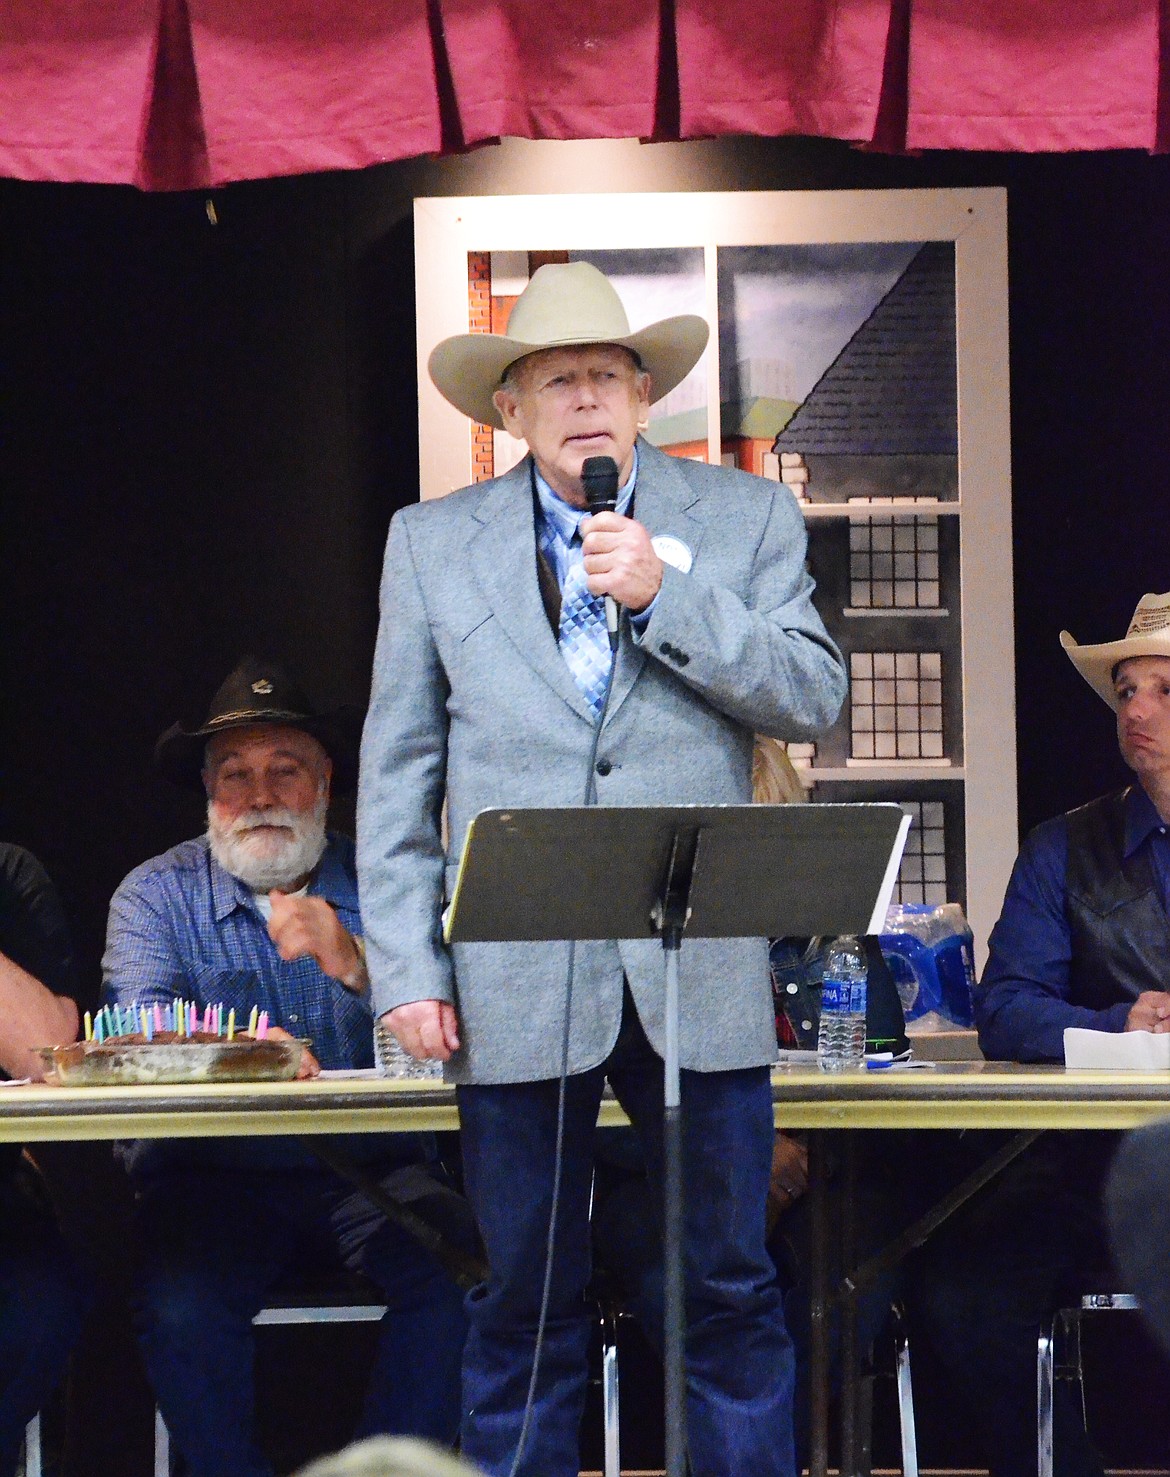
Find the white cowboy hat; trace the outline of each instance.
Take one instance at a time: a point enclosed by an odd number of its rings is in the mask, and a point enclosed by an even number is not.
[[[1115,710],[1118,704],[1113,682],[1113,672],[1118,663],[1130,658],[1149,656],[1170,657],[1170,592],[1161,594],[1147,593],[1139,601],[1125,637],[1115,642],[1086,646],[1079,646],[1067,630],[1060,633],[1061,644],[1076,668],[1094,690]]]
[[[474,421],[504,428],[492,398],[508,366],[526,355],[547,348],[615,344],[633,351],[651,377],[653,399],[661,398],[682,381],[702,355],[710,332],[704,318],[690,314],[673,316],[631,333],[625,309],[614,287],[596,267],[586,262],[541,265],[513,306],[504,335],[478,333],[458,334],[439,343],[428,358],[428,372],[442,396]]]

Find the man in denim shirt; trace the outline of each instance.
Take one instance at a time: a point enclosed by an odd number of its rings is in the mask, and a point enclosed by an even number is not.
[[[200,1011],[219,1003],[243,1025],[254,1007],[268,1012],[273,1033],[305,1037],[313,1044],[301,1073],[372,1065],[372,1028],[351,840],[325,830],[331,786],[353,786],[357,726],[344,713],[319,714],[278,665],[246,658],[224,682],[202,727],[190,733],[176,725],[160,738],[155,757],[169,779],[206,788],[208,832],[133,870],[113,897],[104,965],[106,998],[124,1008],[193,1000]],[[464,1335],[461,1295],[437,1261],[293,1139],[134,1143],[123,1148],[134,1189],[143,1260],[137,1313],[142,1350],[164,1417],[193,1477],[268,1477],[272,1470],[255,1445],[252,1319],[272,1286],[292,1270],[340,1262],[377,1282],[388,1305],[359,1433],[410,1433],[452,1441],[459,1420],[459,1365]],[[416,1200],[430,1182],[431,1141],[416,1135],[358,1139],[346,1148],[385,1184],[392,1178]]]

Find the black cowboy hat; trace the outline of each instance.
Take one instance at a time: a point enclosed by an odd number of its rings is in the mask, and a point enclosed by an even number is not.
[[[216,692],[203,725],[190,732],[176,722],[161,735],[154,748],[156,765],[166,778],[187,788],[202,789],[202,770],[207,739],[234,728],[264,725],[288,726],[310,734],[324,747],[333,764],[332,791],[336,794],[351,790],[356,782],[358,750],[364,713],[359,707],[345,706],[330,712],[319,712],[281,663],[248,656],[242,659]]]

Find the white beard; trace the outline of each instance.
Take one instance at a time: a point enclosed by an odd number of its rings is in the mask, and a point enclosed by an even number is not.
[[[284,891],[313,871],[325,850],[328,797],[322,793],[311,812],[300,813],[286,809],[246,812],[227,825],[217,819],[212,803],[207,806],[208,839],[212,855],[219,865],[255,892]],[[260,827],[281,827],[279,831],[259,830]]]

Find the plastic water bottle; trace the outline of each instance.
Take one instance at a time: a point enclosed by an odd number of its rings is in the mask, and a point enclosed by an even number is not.
[[[410,1055],[380,1018],[376,1023],[374,1032],[376,1065],[379,1076],[412,1080],[443,1080],[443,1063],[435,1058],[418,1060]]]
[[[841,936],[832,943],[825,958],[818,1041],[818,1065],[822,1071],[835,1072],[861,1068],[865,1050],[868,966],[864,947],[855,936]]]

